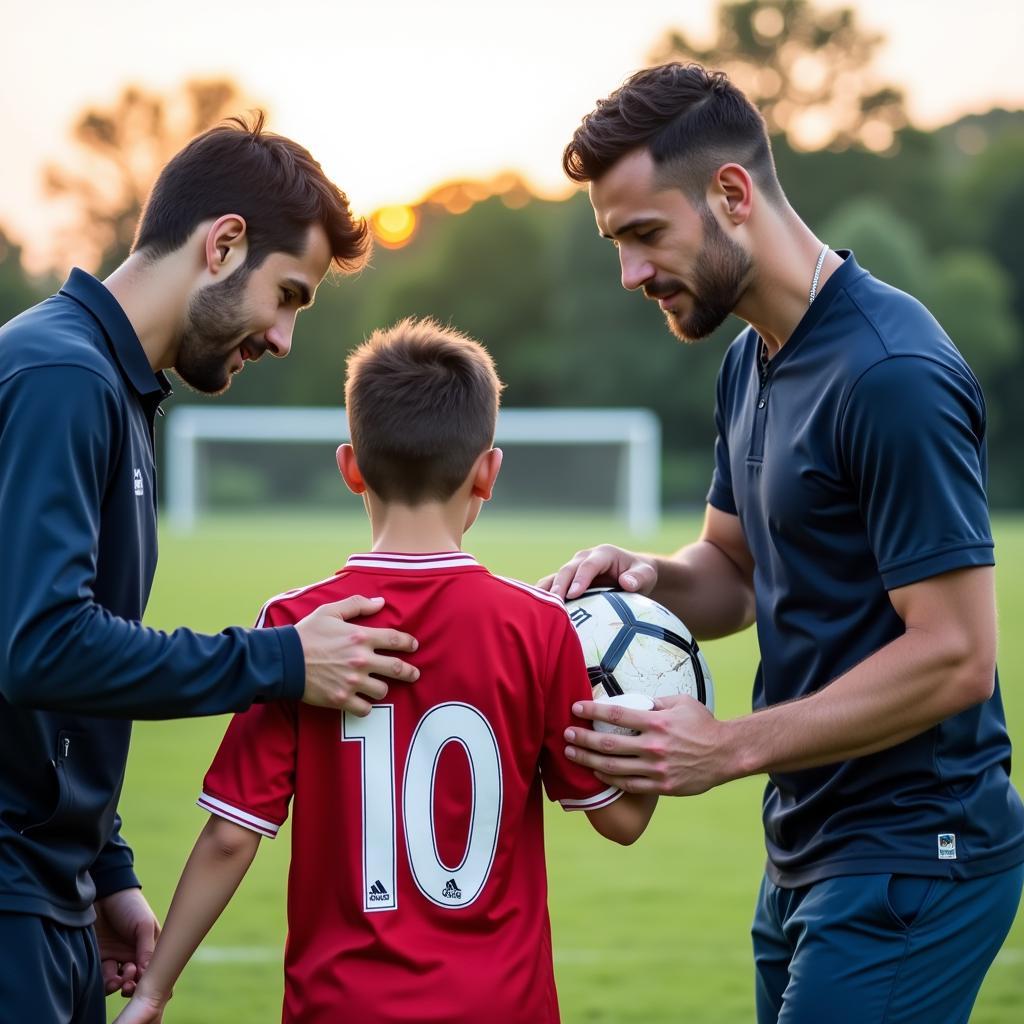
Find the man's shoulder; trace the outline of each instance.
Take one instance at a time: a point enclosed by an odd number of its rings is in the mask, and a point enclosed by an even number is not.
[[[59,294],[50,297],[0,326],[0,383],[22,372],[57,367],[74,367],[99,376],[116,389],[118,385],[118,374],[106,353],[106,344],[102,329],[92,316],[71,299]]]
[[[882,281],[867,272],[855,278],[844,290],[846,329],[856,331],[868,344],[860,346],[848,345],[848,349],[870,363],[888,358],[913,356],[962,363],[962,359],[948,335],[924,304],[914,296]]]

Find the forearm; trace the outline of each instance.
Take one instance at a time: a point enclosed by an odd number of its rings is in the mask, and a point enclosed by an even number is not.
[[[139,993],[146,998],[165,1002],[170,998],[173,987],[185,966],[226,906],[250,866],[259,844],[259,835],[212,816],[198,839],[185,867],[177,887],[151,963],[139,984]]]
[[[573,709],[581,717],[634,731],[637,735],[615,735],[570,727],[565,730],[566,755],[596,772],[601,780],[632,792],[695,795],[736,778],[767,772],[796,771],[858,758],[894,746],[991,697],[994,685],[996,650],[994,581],[991,567],[967,567],[889,591],[894,612],[904,624],[904,632],[840,676],[810,695],[731,720],[716,720],[705,707],[687,696],[659,698],[656,711],[644,712],[596,702],[582,702]]]
[[[658,798],[656,794],[636,794],[625,793],[608,806],[587,813],[592,826],[604,837],[624,845],[628,845],[636,841],[645,830],[654,812]]]
[[[684,547],[672,556],[649,556],[657,570],[657,582],[650,596],[671,610],[683,621],[698,640],[714,639],[743,630],[754,622],[754,591],[738,565],[716,545],[702,538]]]
[[[203,635],[183,628],[167,634],[118,617],[93,603],[74,604],[69,597],[61,607],[48,596],[49,605],[9,607],[0,619],[10,642],[0,673],[5,698],[19,706],[136,719],[158,719],[215,714],[244,710],[256,699],[265,700],[301,696],[305,668],[300,643],[294,630],[243,630],[236,627],[216,635]]]
[[[932,632],[912,628],[813,695],[722,723],[722,751],[734,777],[777,771],[794,771],[861,757],[897,745],[990,696],[995,667],[964,652],[951,651]]]

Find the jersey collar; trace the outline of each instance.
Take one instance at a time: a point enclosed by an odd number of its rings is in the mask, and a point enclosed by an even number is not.
[[[377,552],[350,555],[345,565],[345,569],[369,568],[407,571],[426,570],[435,571],[439,569],[477,567],[479,564],[473,556],[461,551],[410,554],[393,552]]]

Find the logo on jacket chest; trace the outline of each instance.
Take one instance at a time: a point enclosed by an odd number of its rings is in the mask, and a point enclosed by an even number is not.
[[[136,497],[140,497],[144,495],[144,483],[142,471],[136,467],[133,472],[134,493]]]

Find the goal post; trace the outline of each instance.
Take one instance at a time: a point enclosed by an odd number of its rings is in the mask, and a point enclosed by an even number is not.
[[[186,406],[174,409],[168,417],[164,453],[167,470],[166,509],[170,526],[186,532],[195,528],[201,505],[200,471],[200,447],[206,443],[275,443],[328,442],[335,445],[350,439],[344,410],[333,407],[284,407],[238,406],[218,408]],[[661,439],[660,424],[654,412],[646,409],[595,408],[583,409],[513,409],[499,411],[495,443],[499,445],[520,443],[532,445],[615,445],[623,448],[623,469],[618,475],[614,504],[634,535],[654,533],[660,521],[660,473]]]

